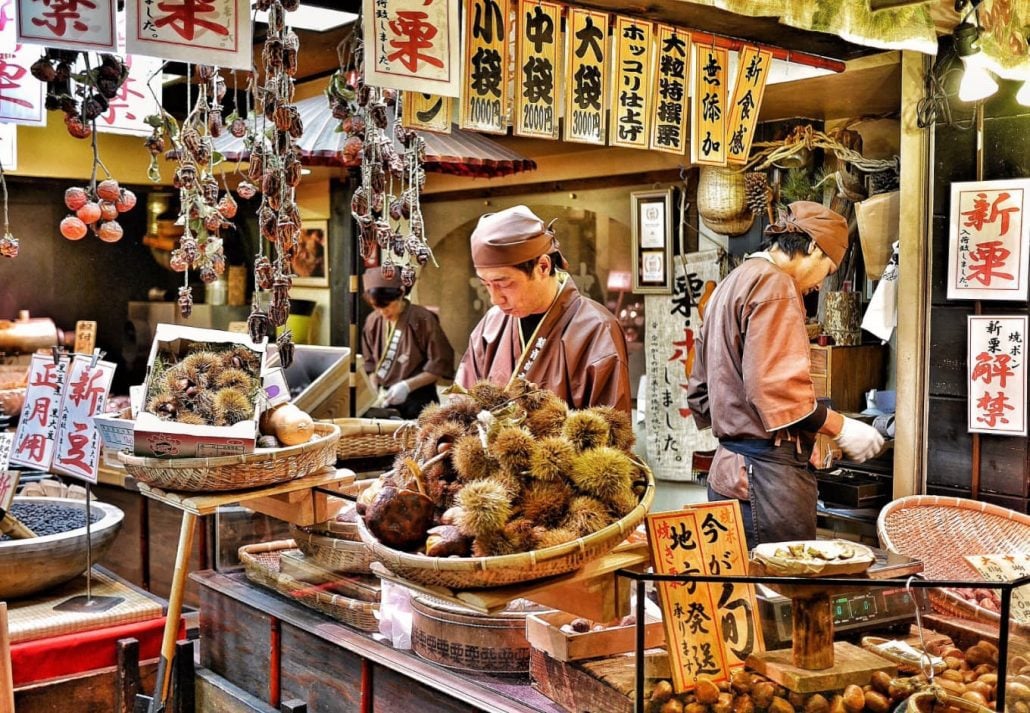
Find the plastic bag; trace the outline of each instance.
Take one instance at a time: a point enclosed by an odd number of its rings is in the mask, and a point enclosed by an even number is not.
[[[390,582],[386,580],[382,580],[379,614],[379,631],[385,640],[397,649],[411,649],[412,614],[411,592],[406,588]]]

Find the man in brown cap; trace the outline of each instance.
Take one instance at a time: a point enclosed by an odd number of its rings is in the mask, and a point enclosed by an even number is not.
[[[839,268],[850,241],[845,218],[816,202],[793,202],[765,232],[765,250],[751,255],[718,285],[708,302],[688,386],[688,402],[698,428],[711,427],[719,443],[708,477],[709,500],[738,499],[741,505],[749,548],[762,543],[816,538],[817,482],[808,464],[816,432],[835,438],[846,456],[858,463],[876,456],[884,440],[872,426],[844,416],[817,402],[810,372],[809,346],[803,295],[819,288],[824,279]]]
[[[552,391],[574,408],[607,405],[629,412],[631,404],[626,340],[617,319],[600,304],[580,294],[567,272],[553,230],[525,206],[520,205],[499,212],[482,216],[471,237],[472,257],[477,276],[488,291],[493,305],[471,334],[469,346],[459,366],[455,381],[466,388],[484,379],[503,386],[518,376]]]
[[[364,298],[375,311],[367,318],[362,331],[362,349],[365,370],[374,386],[380,390],[379,405],[395,409],[406,419],[416,418],[426,404],[438,401],[435,384],[438,380],[452,378],[454,371],[454,352],[435,314],[422,306],[413,304],[407,299],[408,289],[402,285],[397,267],[385,273],[380,267],[366,269],[363,276]]]

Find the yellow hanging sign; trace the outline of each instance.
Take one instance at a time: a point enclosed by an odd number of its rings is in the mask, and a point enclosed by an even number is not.
[[[726,162],[726,142],[725,138],[727,89],[726,82],[728,55],[727,50],[710,45],[706,46],[695,45],[694,64],[694,81],[692,113],[691,162],[695,164],[724,166]]]
[[[508,0],[467,0],[464,6],[465,18],[465,49],[461,98],[460,127],[486,133],[506,134],[508,102],[507,91],[507,35],[509,8]]]
[[[727,162],[741,164],[747,162],[772,60],[772,52],[745,45],[740,52],[736,82],[727,125]]]
[[[559,138],[559,80],[562,67],[560,50],[562,5],[542,0],[521,0],[516,17],[516,83],[513,122],[515,135],[552,139]]]
[[[612,103],[613,107],[609,141],[610,145],[642,149],[648,149],[651,96],[651,78],[653,54],[653,24],[633,18],[619,16],[615,18],[614,35],[614,66],[612,90]]]
[[[410,129],[431,131],[441,133],[451,133],[452,98],[442,96],[411,91],[405,91],[403,95],[402,116],[402,126]]]
[[[660,23],[656,29],[656,60],[651,93],[654,98],[651,110],[649,148],[654,150],[683,155],[687,147],[687,131],[691,35],[681,29]]]
[[[605,119],[608,108],[608,91],[607,72],[610,50],[608,38],[608,14],[574,7],[570,8],[567,24],[567,64],[565,94],[565,117],[563,135],[565,141],[605,145]]]

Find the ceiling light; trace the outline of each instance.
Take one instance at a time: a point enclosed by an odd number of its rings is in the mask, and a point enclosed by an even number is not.
[[[961,22],[954,30],[955,49],[964,66],[964,70],[959,89],[959,100],[965,102],[975,102],[986,98],[994,94],[998,89],[998,84],[990,74],[984,65],[984,58],[980,45],[980,31],[977,26],[967,22]]]
[[[358,15],[354,13],[333,10],[301,4],[298,9],[285,13],[286,24],[295,29],[302,29],[322,32],[352,23],[357,19]],[[268,18],[268,13],[263,11],[256,11],[255,16],[256,21],[267,24]],[[252,0],[251,4],[252,8],[256,4],[256,0]]]

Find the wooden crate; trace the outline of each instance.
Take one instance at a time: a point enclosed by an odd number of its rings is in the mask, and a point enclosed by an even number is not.
[[[532,613],[526,621],[526,635],[531,646],[544,652],[558,661],[570,661],[608,656],[635,651],[636,625],[613,627],[598,631],[589,631],[581,633],[568,633],[561,630],[562,626],[576,620],[576,616],[563,612]],[[650,619],[645,626],[645,648],[652,648],[664,645],[665,637],[662,622]]]
[[[835,410],[849,412],[861,412],[865,407],[864,392],[874,388],[882,388],[886,385],[885,372],[884,346],[878,345],[838,346],[826,346],[810,345],[811,374],[817,398],[830,398]]]

